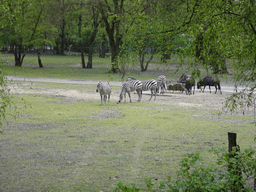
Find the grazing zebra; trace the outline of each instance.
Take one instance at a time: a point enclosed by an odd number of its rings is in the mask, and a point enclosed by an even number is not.
[[[164,94],[164,93],[167,89],[167,84],[166,86],[167,81],[165,76],[164,75],[160,75],[158,78],[157,83],[157,93],[158,91],[158,94],[160,89],[160,94]]]
[[[152,98],[153,94],[155,94],[155,99],[153,100],[156,100],[157,82],[157,81],[153,79],[150,80],[142,81],[142,89],[143,91],[150,90],[151,92],[151,96],[149,100],[149,102]]]
[[[131,101],[130,92],[132,92],[136,90],[136,91],[138,95],[138,102],[140,102],[142,97],[142,85],[141,81],[137,80],[129,80],[131,81],[127,81],[123,83],[121,92],[119,98],[119,102],[117,103],[120,103],[123,99],[124,97],[124,102],[126,102],[126,94],[127,92],[130,99],[130,103]]]
[[[131,77],[127,77],[126,81],[128,81],[137,80],[135,78]]]
[[[108,95],[108,104],[110,100],[111,88],[111,87],[109,83],[108,84],[104,84],[101,82],[99,82],[97,86],[96,92],[99,92],[100,93],[101,101],[101,106],[102,104],[102,100],[104,100],[104,105],[105,105],[107,98]]]

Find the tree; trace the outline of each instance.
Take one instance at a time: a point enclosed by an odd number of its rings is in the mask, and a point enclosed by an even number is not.
[[[89,37],[89,43],[88,41],[89,48],[88,59],[87,68],[91,69],[92,67],[93,49],[93,45],[95,41],[98,30],[99,25],[101,21],[99,17],[100,17],[100,10],[98,9],[97,8],[93,2],[94,1],[90,1],[88,6],[90,11],[89,15],[90,15],[91,24],[90,22],[89,25],[91,25],[92,31],[91,29],[91,33]]]
[[[170,57],[170,53],[174,46],[174,41],[175,37],[179,37],[178,35],[181,31],[177,30],[178,26],[183,24],[186,14],[184,14],[184,2],[178,1],[171,1],[161,0],[159,1],[146,1],[140,4],[142,12],[136,12],[136,18],[133,25],[129,29],[123,38],[122,42],[126,46],[122,46],[134,55],[139,58],[141,71],[147,71],[148,66],[154,55],[156,54]],[[145,56],[147,54],[149,55],[148,60],[145,65]]]
[[[256,61],[256,46],[255,42],[256,36],[256,23],[255,19],[256,13],[256,2],[248,0],[242,1],[237,1],[233,0],[229,1],[218,0],[216,1],[204,0],[202,1],[195,1],[198,5],[195,9],[195,13],[188,27],[188,33],[197,39],[193,43],[193,54],[194,56],[197,50],[197,56],[200,48],[200,56],[203,60],[202,65],[208,69],[210,65],[210,72],[220,74],[227,71],[225,64],[225,58],[231,58],[233,62],[232,66],[234,70],[234,80],[235,82],[248,85],[249,89],[245,89],[241,92],[233,95],[227,100],[226,106],[232,109],[240,105],[244,105],[244,102],[239,102],[242,100],[246,101],[250,105],[254,95],[252,94],[256,87],[255,83],[256,77],[256,71],[255,67]],[[197,60],[195,63],[200,61]]]
[[[117,58],[120,51],[120,47],[123,42],[123,38],[134,24],[139,15],[144,12],[148,9],[151,1],[144,1],[134,0],[130,1],[120,0],[99,0],[98,6],[101,12],[102,18],[105,25],[106,32],[108,36],[111,52],[111,61],[112,65],[110,71],[111,72],[115,73],[120,71]]]
[[[32,0],[25,1],[19,0],[9,0],[11,1],[3,0],[3,6],[0,10],[2,17],[0,22],[2,26],[1,31],[5,36],[9,35],[8,41],[5,41],[5,44],[10,44],[13,46],[15,61],[15,66],[21,67],[25,56],[28,50],[36,46],[43,46],[43,42],[46,38],[47,28],[42,26],[43,22],[42,23],[45,12],[45,0],[36,0],[38,1]]]

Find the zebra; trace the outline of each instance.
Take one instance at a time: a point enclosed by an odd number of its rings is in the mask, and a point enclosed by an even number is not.
[[[155,99],[153,100],[156,100],[157,84],[157,81],[153,79],[149,79],[151,80],[142,81],[142,89],[143,91],[150,90],[151,92],[151,96],[149,100],[149,102],[152,98],[153,94],[155,94]]]
[[[107,98],[108,95],[108,105],[110,100],[111,89],[112,89],[109,83],[105,84],[104,84],[100,81],[97,85],[96,93],[97,92],[101,93],[100,94],[101,100],[101,106],[102,104],[102,100],[104,100],[104,105],[105,105]]]
[[[127,77],[126,81],[128,81],[137,80],[135,78],[131,77]]]
[[[130,92],[131,92],[135,91],[135,89],[138,95],[138,102],[140,102],[142,97],[142,85],[141,81],[137,80],[129,80],[131,81],[127,81],[123,83],[121,92],[119,98],[119,102],[117,103],[120,103],[123,99],[124,97],[124,102],[126,102],[126,94],[127,92],[130,99],[130,102],[133,102],[131,101]]]
[[[157,83],[157,93],[158,91],[158,94],[160,89],[160,94],[164,94],[164,93],[167,89],[167,83],[166,85],[167,82],[166,77],[164,75],[160,75],[158,78]]]

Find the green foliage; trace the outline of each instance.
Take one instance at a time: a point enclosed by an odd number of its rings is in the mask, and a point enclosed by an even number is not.
[[[10,106],[11,106],[11,96],[9,95],[9,91],[10,91],[6,83],[5,76],[4,78],[4,73],[0,68],[0,128],[2,124],[2,123],[6,116],[6,108]],[[2,65],[0,62],[0,66]],[[1,134],[1,130],[0,132]]]
[[[169,176],[165,181],[161,181],[157,184],[156,182],[152,182],[151,178],[145,180],[147,188],[146,190],[142,190],[134,184],[126,186],[122,183],[120,183],[116,186],[115,191],[148,191],[152,192],[161,191],[170,191],[174,192],[185,191],[210,192],[217,191],[253,191],[251,188],[246,186],[248,181],[255,178],[256,162],[256,149],[249,148],[241,152],[232,151],[232,154],[236,157],[231,158],[229,153],[222,150],[213,150],[212,152],[219,157],[215,164],[210,166],[206,166],[202,165],[203,161],[199,153],[194,153],[187,155],[187,157],[183,158],[180,164],[180,169],[177,173],[177,179],[171,179]],[[241,174],[238,174],[239,170],[241,170]],[[134,190],[133,186],[136,186],[136,190]]]

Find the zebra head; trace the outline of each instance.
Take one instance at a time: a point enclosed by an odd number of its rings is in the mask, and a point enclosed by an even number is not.
[[[121,103],[122,99],[123,100],[125,92],[125,89],[123,87],[122,90],[119,96],[119,100],[118,103]]]
[[[99,92],[101,90],[102,86],[101,80],[97,85],[96,93],[97,92]]]

